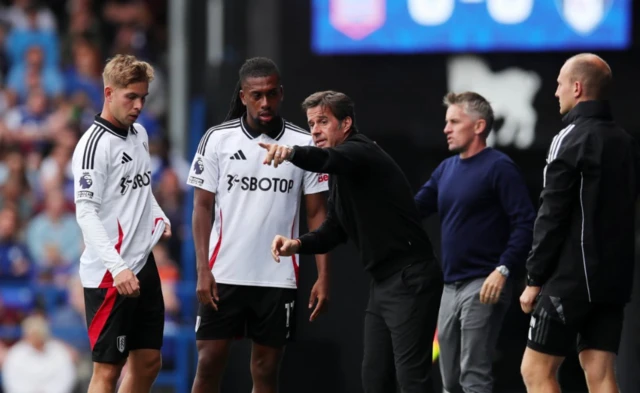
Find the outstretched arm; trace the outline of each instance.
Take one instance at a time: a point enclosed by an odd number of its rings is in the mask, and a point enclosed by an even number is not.
[[[320,148],[313,146],[296,146],[292,147],[283,145],[260,143],[258,144],[268,152],[265,157],[264,164],[269,165],[273,164],[275,168],[284,161],[288,161],[300,168],[312,172],[334,174],[345,174],[352,173],[367,166],[367,144],[363,143],[344,143],[338,146],[331,148]]]

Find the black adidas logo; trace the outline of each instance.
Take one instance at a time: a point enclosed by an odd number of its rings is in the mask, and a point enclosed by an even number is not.
[[[233,159],[240,160],[246,160],[246,157],[242,151],[243,150],[240,150],[234,154],[230,159],[235,160]]]
[[[123,152],[121,163],[124,164],[129,162],[133,160],[132,159],[126,152]]]

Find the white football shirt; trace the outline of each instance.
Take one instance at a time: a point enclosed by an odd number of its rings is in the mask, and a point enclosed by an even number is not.
[[[132,126],[128,130],[119,128],[96,115],[94,123],[82,136],[75,148],[72,160],[75,202],[78,210],[78,222],[83,231],[86,247],[80,259],[80,278],[85,288],[108,287],[113,286],[113,277],[128,267],[137,275],[143,267],[152,248],[152,233],[158,220],[169,222],[152,195],[150,160],[148,149],[148,136],[143,126],[137,123]],[[83,214],[93,209],[97,212],[98,222],[88,222],[88,214]],[[106,231],[106,237],[99,236]]]
[[[267,150],[259,146],[258,142],[305,146],[312,143],[310,133],[284,120],[281,129],[268,135],[256,133],[248,128],[243,118],[230,121],[209,129],[201,139],[198,149],[193,159],[187,184],[215,193],[215,216],[209,244],[210,266],[217,283],[268,287],[297,288],[298,256],[284,257],[277,264],[272,258],[270,250],[275,235],[298,237],[301,196],[328,191],[328,175],[308,172],[286,162],[277,168],[262,164]]]

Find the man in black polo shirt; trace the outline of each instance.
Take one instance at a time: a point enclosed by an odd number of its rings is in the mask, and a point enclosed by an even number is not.
[[[264,163],[277,166],[286,160],[307,171],[329,174],[330,194],[326,219],[319,228],[296,239],[276,236],[272,248],[274,259],[295,254],[324,254],[350,238],[357,244],[365,270],[373,277],[365,319],[364,357],[362,375],[365,393],[379,393],[395,392],[396,376],[403,393],[423,393],[429,391],[429,375],[432,359],[432,341],[434,336],[443,284],[441,271],[435,260],[431,244],[421,224],[410,186],[399,166],[376,144],[358,132],[355,122],[354,104],[345,94],[330,91],[312,94],[302,104],[316,146],[293,147],[270,144],[260,144],[268,151]]]

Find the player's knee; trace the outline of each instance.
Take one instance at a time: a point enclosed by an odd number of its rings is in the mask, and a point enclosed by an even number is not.
[[[121,374],[123,363],[119,364],[98,363],[94,363],[92,379],[100,381],[105,384],[115,386]]]
[[[533,366],[527,361],[524,358],[521,364],[520,371],[524,383],[526,387],[530,387],[535,384],[536,379],[537,375],[537,371],[534,366]]]
[[[215,345],[209,345],[207,346],[202,346],[198,348],[198,358],[197,373],[199,378],[205,378],[209,377],[214,378],[220,373],[224,367],[226,360],[226,353],[217,349]]]
[[[589,385],[593,386],[601,383],[609,378],[613,377],[615,373],[614,368],[614,356],[615,355],[599,351],[598,352],[585,350],[581,352],[579,356],[580,363],[585,374],[585,377]]]
[[[278,357],[272,356],[253,356],[251,362],[251,372],[254,379],[262,379],[262,380],[275,378],[277,374],[279,363]]]
[[[609,371],[606,367],[598,366],[593,366],[583,367],[583,368],[588,386],[596,386],[607,380],[609,376],[614,374],[609,372]]]
[[[540,383],[547,380],[554,375],[551,365],[544,362],[537,362],[529,356],[524,355],[521,365],[521,374],[524,382],[527,387],[535,386]]]
[[[148,377],[155,378],[159,373],[161,369],[162,365],[162,359],[160,351],[159,352],[147,356],[136,364],[136,368],[135,372],[139,375],[144,377]]]

